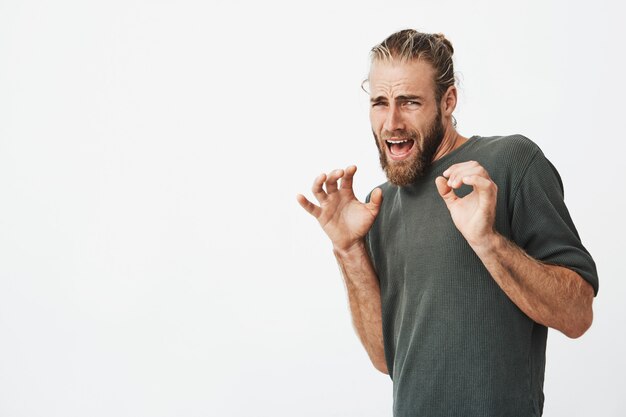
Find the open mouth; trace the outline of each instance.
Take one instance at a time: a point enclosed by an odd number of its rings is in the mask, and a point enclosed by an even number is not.
[[[385,142],[389,151],[389,153],[392,159],[397,160],[405,158],[411,151],[415,145],[415,141],[412,139],[408,139],[396,140],[387,139]]]

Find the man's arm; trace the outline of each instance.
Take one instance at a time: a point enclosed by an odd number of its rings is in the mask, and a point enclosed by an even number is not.
[[[382,318],[380,290],[378,280],[364,243],[364,237],[371,227],[378,213],[382,199],[382,192],[379,188],[372,192],[370,201],[365,204],[357,200],[352,189],[352,181],[357,167],[351,166],[343,170],[335,170],[327,176],[323,174],[317,177],[311,190],[321,205],[315,205],[299,194],[296,199],[304,209],[316,218],[333,244],[334,253],[341,270],[346,285],[353,324],[360,339],[376,369],[386,374],[388,373],[385,359],[382,332]],[[336,184],[341,178],[341,185]]]
[[[347,290],[353,325],[357,334],[369,356],[371,361],[375,368],[384,374],[388,374],[384,351],[382,328],[382,321],[381,300],[379,282],[367,251],[362,241],[349,250],[345,251],[335,249],[334,253],[342,273]]]
[[[560,331],[570,338],[581,337],[591,325],[593,318],[592,304],[594,296],[594,291],[591,285],[575,272],[565,267],[542,263],[529,256],[518,246],[497,233],[485,238],[483,243],[472,247],[496,282],[513,302],[527,315],[536,322]]]
[[[513,302],[527,315],[536,322],[552,327],[573,338],[581,336],[590,326],[593,318],[592,307],[594,292],[592,287],[576,272],[561,266],[544,264],[527,255],[522,249],[496,232],[494,227],[497,196],[497,186],[483,167],[474,160],[453,165],[436,179],[436,185],[450,212],[455,225],[482,261],[496,282]],[[454,190],[463,184],[470,185],[475,189],[463,198],[456,197]]]

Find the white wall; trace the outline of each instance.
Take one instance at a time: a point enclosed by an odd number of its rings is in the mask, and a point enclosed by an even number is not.
[[[523,133],[538,143],[563,176],[568,207],[585,244],[597,262],[601,289],[595,304],[595,324],[583,338],[571,341],[553,330],[549,336],[545,416],[626,416],[621,376],[626,372],[626,313],[623,257],[624,167],[624,7],[618,2],[463,2],[323,2],[179,1],[15,1],[0,1],[0,416],[390,416],[391,382],[372,368],[351,327],[344,289],[328,243],[316,222],[295,203],[296,192],[307,192],[316,174],[356,162],[359,167],[355,186],[360,197],[383,180],[367,119],[367,98],[358,86],[367,73],[368,49],[394,31],[407,27],[444,33],[454,44],[461,99],[457,117],[462,135]]]

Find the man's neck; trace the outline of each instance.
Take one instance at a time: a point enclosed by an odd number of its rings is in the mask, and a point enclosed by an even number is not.
[[[459,134],[453,127],[449,127],[451,128],[445,130],[444,137],[433,158],[433,162],[437,160],[451,152],[460,146],[468,140],[468,139]]]

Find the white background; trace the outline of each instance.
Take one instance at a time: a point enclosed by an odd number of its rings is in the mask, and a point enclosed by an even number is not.
[[[358,86],[367,74],[369,49],[394,31],[408,27],[443,33],[453,42],[460,84],[459,131],[466,136],[522,133],[538,143],[564,179],[566,202],[584,243],[596,260],[601,282],[593,326],[581,339],[571,340],[555,331],[549,332],[545,416],[626,416],[623,379],[626,368],[626,312],[623,256],[624,168],[624,9],[620,2],[476,1],[339,2],[167,1],[15,1],[0,1],[0,416],[391,416],[391,381],[371,366],[352,329],[343,285],[327,240],[315,221],[296,204],[295,193],[307,193],[315,175],[353,163],[359,166],[355,187],[360,198],[384,180],[369,127],[366,96]]]

